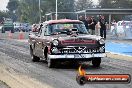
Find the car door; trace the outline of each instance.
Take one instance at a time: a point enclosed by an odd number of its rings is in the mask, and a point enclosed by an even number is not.
[[[44,51],[48,38],[49,37],[50,37],[49,33],[48,30],[49,32],[48,25],[43,25],[45,26],[41,27],[40,32],[38,35],[37,42],[37,48],[38,46],[37,50],[39,57],[43,58],[44,56]]]
[[[36,41],[37,43],[36,47],[37,45],[37,50],[36,48],[38,56],[42,58],[43,58],[44,53],[43,55],[44,52],[43,49],[44,51],[44,47],[45,37],[44,39],[45,35],[44,37],[45,26],[41,27]]]
[[[43,45],[44,43],[43,47],[45,48],[46,46],[49,47],[50,47],[50,42],[52,38],[50,35],[50,29],[48,25],[46,25],[43,31],[44,33],[44,37],[43,38],[44,42]],[[43,52],[43,54],[44,54],[44,53]]]

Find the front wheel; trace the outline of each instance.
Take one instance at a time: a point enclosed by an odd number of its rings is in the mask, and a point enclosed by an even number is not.
[[[48,67],[51,68],[53,67],[53,64],[54,60],[48,58],[47,63],[48,61]]]
[[[100,67],[101,59],[102,58],[94,58],[92,61],[93,67]]]

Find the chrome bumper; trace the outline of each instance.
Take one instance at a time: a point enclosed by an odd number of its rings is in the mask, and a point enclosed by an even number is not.
[[[105,53],[101,53],[99,54],[72,54],[58,55],[49,55],[47,56],[51,59],[75,59],[73,58],[78,59],[84,59],[98,57],[103,57],[101,58],[106,57],[106,54]]]

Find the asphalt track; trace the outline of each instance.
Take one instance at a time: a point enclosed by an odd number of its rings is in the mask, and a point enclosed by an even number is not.
[[[41,83],[45,85],[51,86],[53,88],[132,88],[132,83],[128,84],[90,84],[82,86],[78,85],[76,81],[76,76],[78,72],[78,67],[79,67],[81,64],[88,74],[128,74],[132,75],[132,61],[119,59],[109,58],[107,57],[102,59],[101,67],[100,68],[96,68],[92,67],[91,63],[87,62],[85,63],[81,63],[80,65],[76,66],[71,65],[66,63],[60,64],[58,67],[49,69],[46,62],[42,60],[43,61],[37,62],[35,63],[31,61],[31,59],[29,51],[29,46],[27,42],[23,42],[17,41],[13,39],[0,39],[0,63],[8,66],[8,69],[5,69],[11,73],[15,73],[15,75],[19,74],[20,76],[25,78],[25,76],[29,78],[27,80],[31,78],[32,78]],[[11,70],[9,69],[13,69],[13,71]],[[112,48],[117,48],[115,47],[114,47]],[[43,87],[41,88],[46,88],[44,87]],[[107,49],[107,44],[106,47]],[[37,88],[36,86],[35,88]],[[7,83],[8,85],[8,82]]]

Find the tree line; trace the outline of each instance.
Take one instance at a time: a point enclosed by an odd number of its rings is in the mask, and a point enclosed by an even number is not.
[[[11,18],[15,21],[26,22],[34,23],[38,23],[39,21],[39,0],[9,0],[7,7],[8,11],[4,12],[1,11],[0,13],[0,17],[7,17]],[[132,0],[99,0],[99,4],[95,5],[94,6],[93,0],[58,0],[58,12],[71,12],[78,11],[90,8],[132,8]],[[42,21],[44,18],[44,16],[46,13],[55,12],[56,0],[40,0],[41,2],[40,7],[41,5],[41,9]],[[65,17],[69,17],[69,14],[65,14]]]

